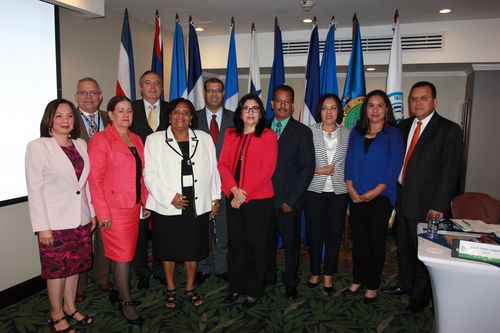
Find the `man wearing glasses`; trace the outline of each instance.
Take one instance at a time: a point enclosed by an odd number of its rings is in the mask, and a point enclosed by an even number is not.
[[[274,118],[270,124],[271,129],[276,132],[278,139],[278,158],[275,172],[272,179],[275,193],[274,201],[275,207],[275,215],[279,231],[283,239],[285,250],[285,267],[284,282],[286,289],[285,294],[286,298],[296,298],[299,280],[298,273],[300,254],[300,217],[302,206],[302,198],[314,175],[315,161],[314,149],[312,132],[308,127],[293,119],[294,90],[290,86],[280,85],[275,88],[271,104],[273,109]],[[272,255],[267,274],[267,281],[273,283],[276,279],[276,245],[274,240],[270,250]]]
[[[78,110],[82,120],[80,123],[80,137],[88,143],[95,133],[103,130],[110,121],[107,112],[99,109],[102,99],[101,89],[98,83],[94,78],[86,77],[79,80],[77,84],[77,90],[74,96],[78,106]],[[100,227],[98,223],[97,225],[93,240],[93,247],[94,253],[92,273],[92,278],[102,291],[112,291],[113,285],[110,281],[110,261],[105,257],[104,252]],[[86,291],[88,284],[88,274],[85,272],[80,274],[77,290],[76,301],[82,301],[86,299]]]
[[[216,78],[208,78],[204,84],[204,91],[205,107],[197,112],[199,122],[198,129],[206,132],[211,135],[216,148],[217,159],[219,159],[226,129],[233,126],[233,119],[234,113],[227,109],[223,108],[224,86],[223,82]],[[211,249],[213,244],[215,245],[215,255],[214,270],[215,276],[227,282],[227,275],[228,265],[227,261],[228,247],[227,221],[226,210],[226,199],[222,193],[221,196],[219,212],[210,223],[209,240],[209,249]],[[209,256],[199,263],[196,281],[199,285],[207,278],[209,277],[212,271],[212,258],[211,251],[209,251]]]

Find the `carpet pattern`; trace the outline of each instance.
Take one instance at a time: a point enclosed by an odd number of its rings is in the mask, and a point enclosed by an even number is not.
[[[129,326],[117,309],[112,307],[108,299],[108,294],[101,291],[93,284],[89,285],[87,301],[76,304],[81,311],[95,316],[95,323],[89,327],[76,327],[78,332],[267,332],[337,332],[341,333],[360,332],[432,332],[434,319],[432,307],[428,307],[422,312],[417,314],[409,313],[405,309],[409,302],[408,296],[392,297],[379,292],[376,303],[367,305],[362,302],[363,292],[353,296],[342,294],[342,290],[351,284],[351,269],[350,248],[342,248],[339,273],[334,276],[335,293],[329,297],[323,292],[321,286],[310,290],[307,285],[308,273],[307,253],[303,252],[300,274],[299,298],[290,301],[284,297],[285,287],[280,283],[267,287],[266,294],[255,307],[247,310],[240,306],[244,299],[240,299],[234,303],[227,303],[224,299],[228,293],[228,284],[212,275],[197,289],[205,301],[200,308],[194,308],[183,293],[184,287],[180,282],[177,288],[178,307],[174,310],[165,309],[165,289],[157,280],[151,280],[151,288],[146,292],[139,291],[136,287],[137,280],[133,279],[133,297],[143,303],[137,308],[146,320],[142,326]],[[49,305],[45,290],[22,301],[0,310],[0,332],[49,332],[46,322],[49,311]],[[387,258],[382,280],[384,285],[392,284],[397,276],[397,266],[395,262],[395,245],[389,238]],[[178,264],[175,281],[181,282],[185,278],[183,266]],[[279,250],[279,269],[283,271],[282,250]]]

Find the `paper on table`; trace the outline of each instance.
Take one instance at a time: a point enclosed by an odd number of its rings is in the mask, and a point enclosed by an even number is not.
[[[464,231],[469,232],[494,233],[492,232],[495,232],[500,233],[500,225],[498,225],[488,224],[480,220],[460,219],[452,219],[452,222]]]

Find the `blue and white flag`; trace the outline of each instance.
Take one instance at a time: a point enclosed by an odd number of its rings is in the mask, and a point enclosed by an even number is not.
[[[359,24],[356,14],[354,14],[353,21],[353,30],[352,47],[343,94],[342,100],[344,111],[343,125],[348,128],[353,128],[360,116],[361,108],[364,98],[366,94],[362,48]]]
[[[175,99],[179,97],[187,98],[187,90],[186,73],[185,56],[184,41],[182,27],[178,15],[176,15],[175,29],[174,34],[173,46],[172,55],[171,76],[170,83],[170,90],[169,99],[171,100]]]
[[[271,103],[273,96],[275,87],[284,84],[285,80],[284,62],[283,57],[282,36],[277,17],[275,17],[274,42],[274,56],[270,79],[269,84],[267,101],[266,108],[266,119],[272,119],[274,115],[272,108]]]
[[[320,78],[319,49],[319,44],[318,27],[315,19],[310,39],[305,81],[305,85],[304,104],[300,113],[299,118],[300,122],[308,126],[316,123],[315,118],[317,111],[317,107],[320,96]]]
[[[201,62],[200,54],[199,49],[199,45],[196,32],[195,27],[190,16],[189,23],[189,38],[188,61],[188,98],[194,105],[196,110],[202,109],[205,105],[203,89],[203,82]]]
[[[393,109],[393,113],[395,118],[398,123],[404,118],[403,96],[402,85],[402,61],[401,38],[399,23],[399,15],[397,9],[395,13],[393,32],[394,31],[389,61],[386,91],[390,99]]]
[[[161,22],[158,10],[156,10],[155,17],[155,30],[153,50],[151,70],[158,74],[162,81],[164,81],[163,70],[163,46],[161,30]],[[164,100],[164,94],[162,89],[162,92],[160,98],[162,100]]]
[[[248,88],[248,92],[253,94],[262,99],[261,81],[259,64],[257,43],[257,39],[255,26],[252,22],[251,41],[250,51],[249,68],[249,75]]]
[[[320,69],[320,97],[326,93],[338,95],[338,85],[336,67],[335,40],[335,31],[336,27],[334,17],[332,17],[331,20],[324,48],[322,58]]]
[[[135,99],[135,74],[134,67],[133,50],[127,9],[125,9],[124,19],[123,21],[121,39],[119,54],[117,79],[116,86],[116,95],[121,96],[125,96],[134,101]]]
[[[236,110],[238,103],[238,77],[237,62],[235,40],[235,31],[234,20],[232,17],[231,21],[230,32],[230,39],[226,72],[225,84],[224,107],[232,111]]]

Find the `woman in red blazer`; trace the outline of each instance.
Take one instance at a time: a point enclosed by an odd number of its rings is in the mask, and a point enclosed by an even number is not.
[[[276,165],[278,148],[276,134],[265,126],[265,111],[262,101],[254,95],[248,94],[240,99],[234,117],[234,127],[229,128],[226,132],[218,166],[222,182],[222,190],[228,198],[229,216],[228,230],[229,252],[229,283],[231,293],[227,296],[227,301],[235,301],[242,293],[248,296],[242,306],[249,308],[255,305],[257,301],[264,294],[267,250],[272,228],[274,191],[271,179]]]
[[[130,285],[130,264],[134,257],[137,240],[141,206],[146,202],[147,193],[142,176],[142,172],[144,164],[144,146],[139,136],[129,131],[132,120],[133,112],[130,99],[123,96],[115,96],[109,102],[107,108],[111,123],[104,131],[96,133],[90,142],[88,151],[91,164],[89,179],[91,196],[97,219],[101,225],[103,242],[106,257],[115,262],[114,267],[115,284],[118,291],[118,297],[115,292],[110,293],[110,298],[113,303],[120,299],[119,307],[127,321],[132,324],[140,324],[143,320],[136,310],[131,296]],[[149,217],[149,212],[145,211],[144,218]]]

